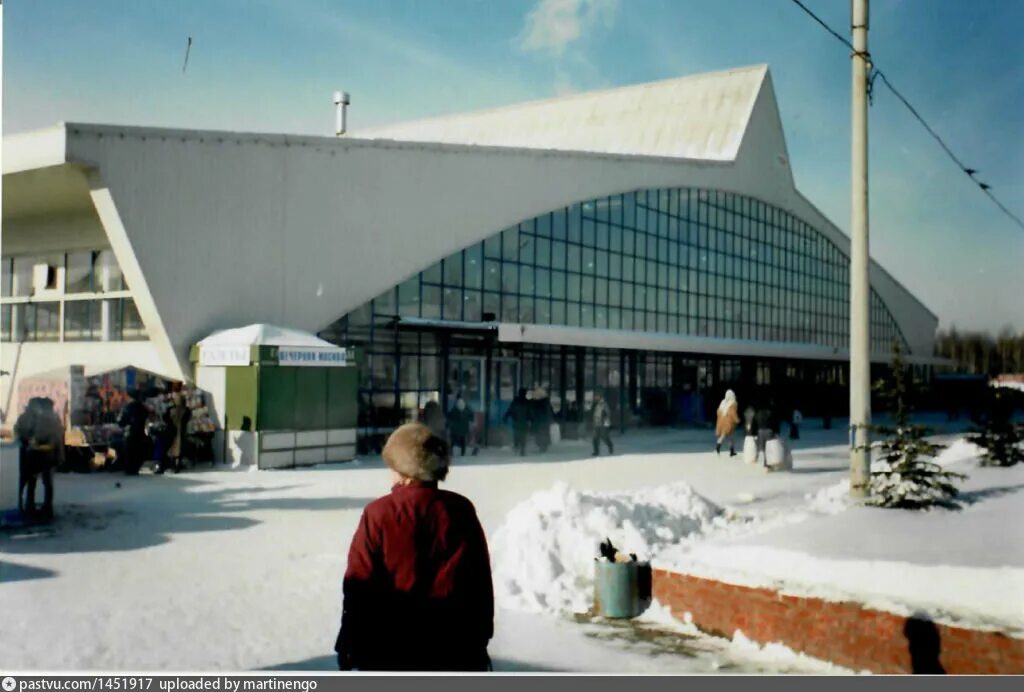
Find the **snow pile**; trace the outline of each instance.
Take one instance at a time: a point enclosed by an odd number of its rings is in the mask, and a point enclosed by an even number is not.
[[[586,612],[592,604],[594,563],[599,543],[607,537],[623,551],[633,553],[641,560],[648,559],[665,548],[703,530],[724,517],[722,509],[696,493],[689,484],[680,482],[630,493],[580,491],[560,482],[549,490],[538,492],[514,508],[491,539],[496,601],[503,608],[533,612]]]
[[[805,498],[808,502],[808,508],[815,513],[829,515],[837,514],[849,508],[853,502],[850,493],[850,482],[848,479],[824,488],[815,493],[806,495]]]
[[[945,449],[940,452],[934,459],[935,463],[943,467],[951,465],[956,463],[974,461],[984,454],[984,450],[977,445],[968,441],[964,438],[959,438]]]

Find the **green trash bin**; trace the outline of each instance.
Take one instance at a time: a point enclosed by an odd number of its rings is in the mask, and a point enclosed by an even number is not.
[[[629,618],[636,617],[649,607],[652,599],[652,574],[649,562],[633,562],[615,563],[597,558],[595,562],[595,610],[598,615],[609,618]]]

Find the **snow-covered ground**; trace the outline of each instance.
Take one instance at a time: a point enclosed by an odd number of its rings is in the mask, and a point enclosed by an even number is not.
[[[567,442],[542,457],[519,458],[505,450],[457,460],[446,487],[471,497],[492,540],[500,607],[491,653],[498,671],[656,672],[847,672],[775,647],[758,648],[738,636],[731,642],[708,637],[671,621],[655,607],[636,626],[573,620],[552,612],[587,604],[578,596],[560,601],[517,598],[499,579],[515,573],[509,551],[519,551],[521,564],[559,544],[578,548],[574,561],[587,566],[597,544],[586,545],[585,536],[608,532],[627,550],[656,552],[656,563],[672,556],[686,569],[705,562],[698,550],[778,551],[771,561],[793,552],[825,564],[871,558],[873,571],[902,563],[943,575],[948,567],[976,570],[965,577],[1003,569],[1006,583],[984,582],[994,589],[1019,587],[1024,558],[1018,517],[1024,478],[1018,470],[973,469],[966,488],[976,502],[961,513],[914,515],[885,510],[847,509],[835,487],[846,477],[845,428],[822,432],[809,422],[796,449],[794,473],[767,474],[738,460],[709,453],[711,432],[662,430],[631,433],[616,441],[617,456],[592,459],[586,443]],[[80,669],[159,670],[333,669],[332,647],[340,611],[340,582],[349,540],[363,505],[387,491],[388,478],[378,458],[358,462],[290,471],[243,473],[201,471],[166,477],[57,476],[59,518],[52,535],[0,534],[0,608],[4,623],[0,646],[0,667],[24,670]],[[542,497],[605,507],[609,496],[635,529],[617,532],[599,521],[586,531],[529,545],[531,534],[505,522],[511,512],[529,515]],[[737,556],[716,563],[738,580],[773,579],[780,575],[752,575],[751,563]]]

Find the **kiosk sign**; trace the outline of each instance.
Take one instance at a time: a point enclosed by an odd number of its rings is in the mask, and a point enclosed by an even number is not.
[[[199,364],[205,366],[246,366],[250,364],[250,346],[212,346],[200,345],[200,357]]]
[[[282,366],[305,366],[338,367],[347,365],[347,354],[345,349],[297,348],[278,348],[278,364]]]

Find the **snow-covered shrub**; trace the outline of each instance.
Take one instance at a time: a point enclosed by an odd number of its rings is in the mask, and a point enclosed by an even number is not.
[[[1007,467],[1024,462],[1024,425],[1013,422],[1014,404],[1009,392],[993,391],[990,395],[986,412],[975,420],[975,426],[967,439],[984,450],[980,459],[981,465]]]
[[[867,504],[886,508],[923,509],[933,506],[958,507],[956,497],[959,491],[953,482],[966,478],[961,474],[948,471],[932,460],[944,447],[925,439],[934,431],[925,426],[910,423],[907,376],[899,344],[895,342],[891,378],[876,383],[876,390],[882,398],[888,400],[894,409],[895,426],[873,426],[872,430],[884,438],[872,446],[878,451],[878,458],[872,465]]]

